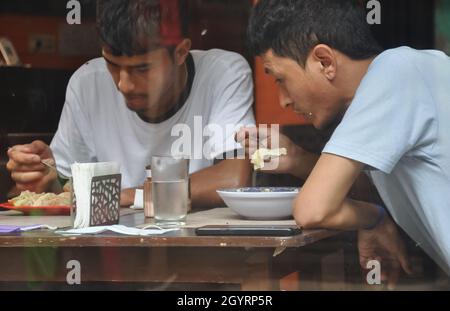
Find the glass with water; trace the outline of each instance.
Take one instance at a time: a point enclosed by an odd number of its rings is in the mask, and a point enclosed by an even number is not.
[[[151,165],[152,169],[152,198],[154,210],[154,216],[156,224],[162,227],[177,227],[186,224],[186,218],[189,208],[190,203],[189,182],[189,160],[182,158],[176,158],[168,156],[153,156]]]

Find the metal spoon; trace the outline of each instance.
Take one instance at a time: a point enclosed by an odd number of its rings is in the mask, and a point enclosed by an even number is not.
[[[44,165],[51,169],[52,169],[56,170],[56,166],[48,163],[44,160],[39,161]]]

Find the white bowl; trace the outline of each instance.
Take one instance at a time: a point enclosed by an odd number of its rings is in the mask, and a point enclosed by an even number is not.
[[[217,191],[228,207],[245,218],[259,220],[269,220],[286,219],[292,217],[292,205],[294,199],[298,193],[298,188],[288,187],[248,187],[246,188],[239,188],[221,189]]]

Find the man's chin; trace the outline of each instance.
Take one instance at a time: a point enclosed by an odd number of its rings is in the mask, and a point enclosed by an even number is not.
[[[340,123],[342,120],[343,115],[339,114],[333,118],[325,121],[315,120],[312,123],[314,127],[315,128],[319,130],[329,132],[333,132]]]
[[[146,110],[147,103],[134,101],[125,101],[127,108],[132,111],[137,112]]]
[[[138,105],[140,106],[135,105],[131,105],[126,102],[126,105],[129,110],[136,113],[141,119],[147,122],[148,120],[149,122],[148,114],[149,116],[149,110],[147,106],[148,105]]]
[[[326,124],[316,121],[312,121],[311,123],[315,129],[320,130],[326,130],[328,128],[328,124]]]

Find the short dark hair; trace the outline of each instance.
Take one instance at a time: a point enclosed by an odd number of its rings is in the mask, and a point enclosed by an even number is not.
[[[167,47],[170,51],[175,44],[164,45],[163,31],[162,27],[174,33],[184,37],[187,37],[187,23],[188,21],[184,1],[173,0],[97,0],[97,28],[101,42],[114,56],[131,56],[143,54],[161,47]],[[172,24],[163,26],[162,23],[167,22]],[[169,2],[173,6],[166,6]],[[173,21],[174,17],[179,20]],[[174,26],[180,29],[173,29]],[[177,11],[173,12],[174,7]],[[165,5],[164,9],[161,7]]]
[[[301,66],[305,65],[306,59],[311,50],[318,44],[325,44],[356,60],[366,59],[381,53],[382,49],[373,36],[367,22],[364,10],[357,0],[260,0],[252,11],[248,28],[248,37],[250,48],[254,54],[260,55],[272,49],[275,54],[282,57],[288,57],[298,62]]]

